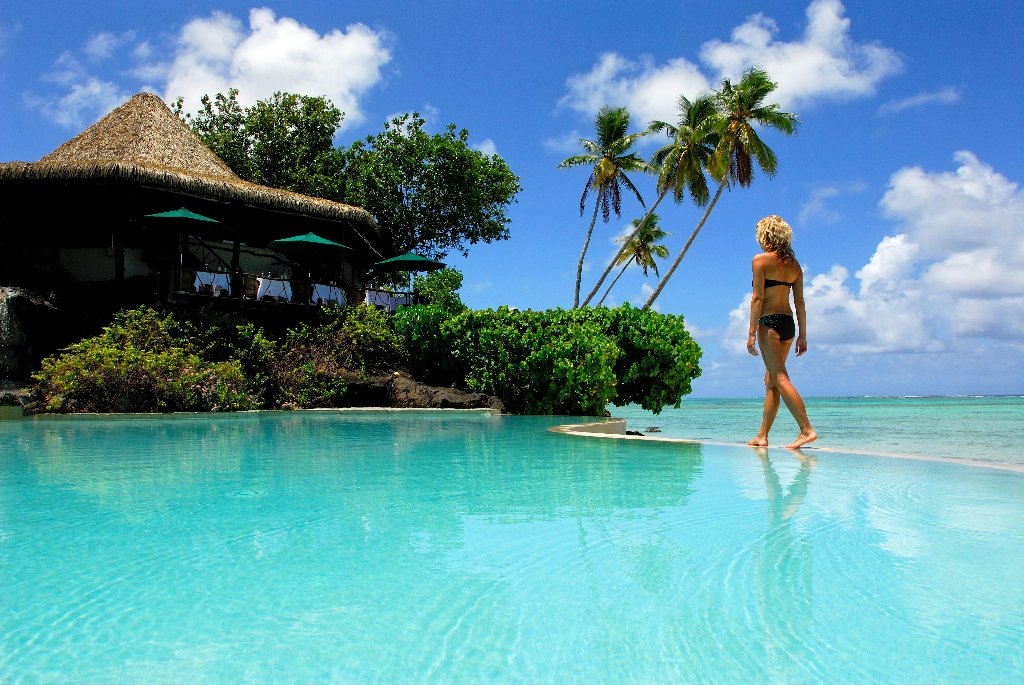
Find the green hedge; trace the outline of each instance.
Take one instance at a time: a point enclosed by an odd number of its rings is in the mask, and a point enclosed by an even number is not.
[[[37,394],[47,411],[68,412],[128,412],[245,410],[256,407],[259,401],[250,391],[250,386],[237,360],[217,362],[205,360],[196,353],[180,325],[171,316],[163,316],[147,307],[118,314],[114,321],[101,335],[72,344],[61,356],[44,359],[40,371],[35,374]]]
[[[691,391],[691,381],[700,375],[700,350],[685,329],[682,317],[625,307],[532,312],[507,309],[472,311],[449,299],[440,303],[402,308],[393,317],[369,306],[323,308],[319,320],[288,331],[282,340],[273,340],[265,331],[232,315],[201,313],[182,320],[144,308],[120,313],[101,335],[72,344],[62,355],[45,359],[35,378],[38,403],[48,411],[215,411],[263,408],[343,406],[351,374],[367,375],[407,367],[415,378],[432,385],[461,387],[497,396],[513,413],[536,414],[600,415],[608,404],[637,404],[656,413],[666,406],[679,406],[681,398]]]
[[[450,312],[439,306],[404,307],[395,316],[395,330],[405,339],[411,374],[437,385],[456,385],[498,396],[511,412],[532,414],[599,415],[609,403],[620,406],[634,402],[656,413],[666,406],[679,406],[681,398],[691,391],[691,381],[700,375],[700,348],[685,329],[683,318],[625,306],[616,309],[592,308],[538,312],[508,309]]]

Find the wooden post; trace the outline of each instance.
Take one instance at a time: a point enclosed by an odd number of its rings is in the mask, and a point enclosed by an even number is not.
[[[234,237],[232,253],[231,272],[231,298],[241,299],[243,292],[243,280],[240,268],[240,231],[236,225],[234,232]]]

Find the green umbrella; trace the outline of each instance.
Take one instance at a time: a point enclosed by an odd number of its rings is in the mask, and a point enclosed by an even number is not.
[[[413,290],[412,271],[433,271],[445,268],[445,264],[408,251],[407,253],[377,262],[374,266],[373,273],[396,272],[410,272],[409,291]]]
[[[148,217],[176,219],[187,219],[207,222],[220,223],[216,220],[193,212],[183,207],[175,210],[145,215]]]
[[[445,264],[408,251],[407,253],[377,262],[373,271],[380,272],[413,271],[433,271],[445,268]]]
[[[349,247],[322,237],[312,233],[274,240],[269,243],[268,247],[288,257],[301,261],[316,261],[321,262],[334,261],[345,252],[352,250]]]
[[[182,207],[178,209],[144,215],[149,218],[167,219],[169,225],[178,228],[179,255],[178,276],[177,274],[178,287],[183,287],[182,280],[184,272],[184,256],[189,250],[189,233],[207,234],[203,237],[210,237],[210,232],[200,231],[194,224],[199,223],[212,223],[221,224],[218,220],[193,212],[186,208]],[[186,231],[185,225],[192,227]]]

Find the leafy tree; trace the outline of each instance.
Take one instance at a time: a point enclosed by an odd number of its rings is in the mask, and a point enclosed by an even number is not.
[[[655,257],[667,258],[669,254],[668,248],[657,243],[669,234],[662,230],[658,224],[660,219],[657,214],[649,213],[642,219],[634,219],[632,223],[634,230],[628,235],[616,238],[616,241],[624,244],[625,249],[617,262],[624,265],[602,297],[597,306],[601,306],[606,298],[628,267],[634,263],[641,268],[646,278],[649,269],[653,269],[656,275],[660,277]]]
[[[204,95],[201,100],[202,108],[195,116],[183,113],[183,99],[179,97],[173,109],[192,129],[200,139],[243,179],[262,185],[330,199],[338,199],[343,165],[343,153],[333,146],[333,138],[345,115],[326,98],[276,92],[271,99],[259,101],[251,107],[243,108],[237,100],[239,90],[231,89],[227,95],[217,94],[214,98]]]
[[[629,259],[626,255],[628,244],[671,190],[677,203],[682,201],[687,192],[699,207],[707,203],[709,194],[704,170],[712,161],[719,136],[718,131],[719,117],[718,100],[712,95],[702,95],[692,102],[681,96],[678,103],[679,117],[676,125],[654,120],[649,126],[648,133],[666,133],[670,141],[653,154],[652,162],[658,171],[658,197],[642,220],[634,224],[634,230],[608,265],[583,303],[585,307],[595,296],[615,265]]]
[[[649,308],[658,297],[679,265],[719,199],[725,186],[731,182],[737,182],[742,187],[747,187],[752,183],[754,175],[754,162],[770,178],[777,171],[777,156],[761,139],[754,128],[754,124],[770,127],[789,135],[795,132],[799,122],[795,114],[781,111],[778,104],[765,104],[765,100],[777,87],[764,70],[750,67],[735,86],[728,78],[723,80],[721,88],[715,95],[720,112],[716,118],[718,138],[714,156],[709,167],[712,176],[719,181],[718,189],[702,217],[684,246],[645,304],[644,309]]]
[[[573,308],[578,307],[583,266],[600,208],[604,222],[608,222],[612,211],[619,217],[621,210],[621,185],[632,191],[643,207],[644,202],[639,192],[625,173],[634,171],[651,172],[653,167],[629,150],[641,134],[627,134],[631,115],[626,107],[613,108],[605,106],[599,110],[594,121],[596,140],[580,138],[578,142],[585,149],[584,153],[567,158],[559,164],[557,168],[570,168],[580,166],[590,166],[591,171],[580,200],[580,216],[584,214],[587,197],[592,190],[596,193],[593,216],[588,229],[578,263],[573,302]]]
[[[486,154],[468,147],[468,130],[459,130],[451,123],[442,134],[430,134],[423,130],[425,120],[416,113],[399,116],[386,123],[383,133],[356,142],[343,152],[345,166],[340,200],[365,208],[375,216],[385,240],[390,240],[391,255],[412,251],[434,259],[442,259],[452,250],[468,255],[468,245],[507,239],[509,218],[506,211],[520,190],[519,180],[499,156]]]
[[[466,308],[457,291],[462,287],[463,275],[460,271],[450,268],[445,268],[414,278],[413,289],[417,296],[425,304],[437,305],[454,314]]]

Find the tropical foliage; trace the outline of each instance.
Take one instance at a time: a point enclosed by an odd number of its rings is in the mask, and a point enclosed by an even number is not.
[[[623,186],[632,192],[640,203],[644,204],[641,194],[629,178],[626,172],[650,172],[653,168],[630,149],[641,134],[629,134],[630,113],[626,107],[613,108],[606,106],[600,109],[595,118],[596,140],[580,138],[578,142],[586,152],[566,158],[559,164],[559,168],[570,168],[580,166],[590,167],[591,171],[580,200],[580,216],[584,213],[587,199],[592,190],[595,194],[594,209],[578,262],[574,294],[573,307],[579,306],[579,296],[584,262],[600,210],[604,222],[608,222],[613,211],[617,217],[621,214],[621,191]]]
[[[717,101],[711,95],[704,95],[692,102],[681,96],[678,103],[679,117],[675,125],[660,121],[654,121],[649,125],[648,133],[665,133],[670,141],[657,150],[652,158],[652,164],[658,171],[658,196],[645,217],[639,221],[614,258],[609,263],[586,299],[584,305],[588,304],[596,294],[614,266],[621,263],[631,241],[668,194],[672,192],[676,203],[682,202],[688,192],[696,205],[703,206],[708,200],[708,188],[705,174],[707,168],[712,161],[718,137]]]
[[[98,336],[73,344],[61,356],[44,359],[40,371],[33,376],[37,382],[35,390],[46,410],[57,412],[100,412],[223,411],[255,408],[258,403],[238,361],[215,362],[202,358],[188,341],[185,332],[173,318],[145,308],[122,313]]]
[[[520,413],[600,415],[608,403],[620,406],[634,402],[656,413],[666,406],[679,406],[681,398],[691,391],[691,381],[700,375],[700,349],[685,329],[683,318],[625,307],[615,309],[599,308],[537,312],[503,308],[477,311],[465,310],[451,317],[436,306],[403,307],[396,315],[396,330],[406,339],[411,373],[436,384],[465,387],[499,397],[510,411]]]
[[[777,87],[764,70],[753,68],[746,70],[736,85],[724,78],[720,89],[714,96],[718,106],[718,113],[712,119],[714,123],[715,153],[708,166],[709,173],[719,182],[715,195],[686,243],[645,304],[648,309],[659,296],[686,254],[719,199],[724,188],[731,182],[737,183],[742,187],[748,187],[753,182],[755,165],[767,176],[772,177],[776,172],[778,163],[776,155],[759,136],[754,126],[759,125],[790,135],[796,131],[798,121],[796,115],[780,110],[779,105],[766,103],[766,99]]]
[[[499,155],[487,155],[469,146],[469,132],[452,124],[439,134],[425,132],[425,120],[416,113],[399,116],[386,123],[383,131],[342,149],[333,144],[344,114],[326,98],[282,93],[245,108],[238,101],[238,91],[232,88],[227,95],[203,96],[198,114],[185,113],[183,100],[179,98],[173,110],[238,175],[248,181],[359,206],[373,214],[381,229],[381,237],[391,243],[385,251],[395,255],[414,250],[430,258],[442,259],[452,250],[466,255],[470,245],[509,238],[507,209],[520,190],[519,180]]]
[[[334,147],[333,139],[345,115],[326,98],[277,92],[270,99],[258,101],[253,107],[244,108],[238,101],[239,90],[230,88],[228,94],[204,95],[201,99],[201,110],[195,115],[183,112],[184,103],[181,97],[175,102],[174,111],[189,124],[195,134],[237,174],[246,180],[263,185],[330,199],[339,199],[344,161],[342,151]]]
[[[630,234],[614,239],[624,245],[624,249],[620,250],[620,255],[616,263],[623,266],[598,303],[600,307],[631,263],[641,268],[643,275],[647,276],[649,270],[653,270],[655,275],[659,275],[656,258],[666,259],[669,254],[668,248],[658,242],[669,235],[658,226],[659,215],[649,212],[643,219],[634,219],[632,223],[633,229]]]
[[[758,134],[756,127],[770,128],[788,135],[795,132],[798,122],[795,115],[781,110],[777,104],[768,103],[767,99],[776,87],[764,70],[750,67],[736,84],[725,78],[716,92],[699,96],[692,101],[685,97],[679,98],[677,123],[673,124],[661,121],[652,121],[645,134],[666,134],[670,141],[655,152],[650,163],[658,172],[658,197],[611,260],[584,301],[584,306],[592,302],[614,267],[628,261],[627,248],[647,219],[670,192],[677,204],[689,196],[694,204],[707,208],[689,238],[644,305],[648,309],[659,296],[703,227],[726,187],[734,183],[746,188],[753,182],[755,167],[769,177],[775,174],[778,164],[776,155]],[[718,183],[714,195],[710,195],[709,178]]]
[[[391,241],[392,255],[412,251],[434,259],[442,259],[453,250],[468,255],[468,245],[504,240],[509,237],[507,209],[520,190],[519,180],[498,155],[487,155],[468,146],[469,132],[450,123],[443,133],[431,134],[424,130],[426,121],[416,113],[399,116],[386,123],[384,131],[352,144],[344,153],[345,165],[341,201],[365,208],[375,216],[385,238]]]

